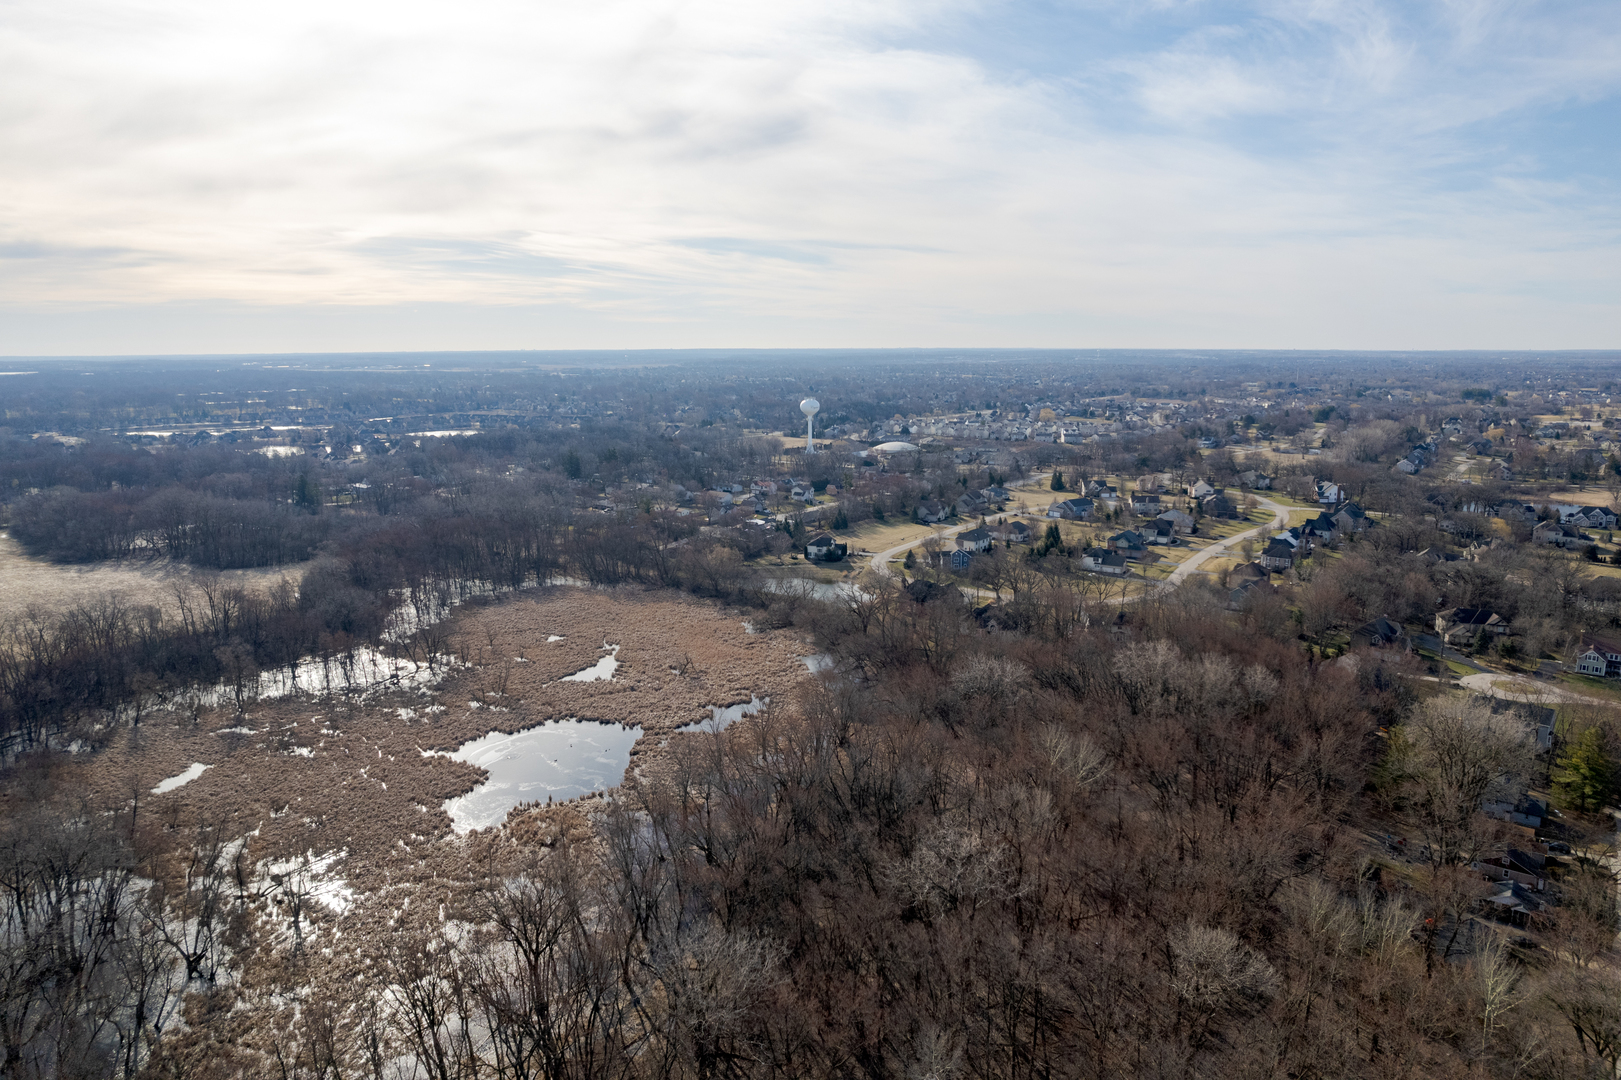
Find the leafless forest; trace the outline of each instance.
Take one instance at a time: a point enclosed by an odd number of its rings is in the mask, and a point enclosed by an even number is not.
[[[966,573],[815,569],[798,558],[812,526],[908,518],[925,502],[1046,472],[1123,489],[1149,471],[1237,484],[1243,463],[1216,419],[1028,448],[1005,464],[994,445],[958,462],[945,444],[872,466],[848,447],[789,462],[736,395],[648,396],[633,419],[580,419],[455,439],[319,430],[307,447],[362,445],[355,453],[269,455],[207,439],[148,446],[70,425],[56,404],[31,402],[67,442],[8,435],[0,446],[8,529],[35,559],[63,565],[193,567],[164,598],[103,596],[14,609],[0,636],[0,1078],[275,1077],[281,1080],[659,1077],[1516,1077],[1585,1080],[1621,1071],[1613,834],[1615,714],[1600,679],[1566,683],[1556,713],[1460,687],[1457,655],[1517,680],[1614,622],[1609,557],[1535,543],[1557,516],[1508,521],[1485,508],[1609,482],[1604,453],[1527,440],[1513,464],[1543,463],[1537,491],[1479,474],[1510,441],[1468,458],[1475,482],[1391,473],[1403,428],[1474,408],[1468,424],[1550,416],[1552,389],[1491,402],[1435,376],[1429,405],[1371,404],[1345,379],[1326,418],[1268,389],[1323,453],[1274,462],[1271,493],[1314,515],[1320,484],[1344,484],[1377,524],[1318,537],[1311,551],[1240,603],[1225,570],[1122,601],[1061,544],[994,546]],[[571,717],[642,729],[621,785],[576,801],[520,806],[502,826],[458,835],[442,805],[483,778],[443,753],[477,736]],[[1428,651],[1353,634],[1378,617],[1421,633],[1443,599],[1500,610],[1515,632]],[[792,471],[814,498],[798,508],[732,509],[729,480]],[[770,705],[718,731],[693,722],[756,696]],[[1541,843],[1546,879],[1522,887],[1512,853]],[[251,589],[215,570],[272,567],[278,583]],[[1523,824],[1529,791],[1554,792],[1545,827]],[[611,650],[612,679],[568,681]],[[897,384],[870,399],[896,412],[909,401]],[[1155,392],[1175,401],[1204,397],[1192,383]]]

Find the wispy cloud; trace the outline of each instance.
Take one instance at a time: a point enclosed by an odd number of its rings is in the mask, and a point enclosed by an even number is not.
[[[272,306],[286,316],[420,304],[569,311],[570,344],[771,344],[772,326],[796,343],[1324,345],[1613,344],[1621,282],[1621,211],[1614,180],[1621,140],[1591,137],[1621,90],[1621,6],[1608,2],[1304,0],[1055,0],[1050,4],[892,0],[741,4],[704,0],[381,2],[370,0],[12,0],[0,41],[0,306],[61,314],[203,303]]]

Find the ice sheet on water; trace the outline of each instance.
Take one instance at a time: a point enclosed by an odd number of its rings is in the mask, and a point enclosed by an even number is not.
[[[611,650],[608,655],[601,658],[592,666],[570,675],[565,676],[559,681],[574,681],[583,682],[611,680],[618,665],[617,655],[620,649],[619,645],[610,646],[604,643],[604,649]]]
[[[446,756],[484,768],[490,777],[467,794],[445,800],[444,807],[458,833],[498,825],[515,805],[552,799],[562,801],[621,784],[630,759],[630,752],[642,729],[566,719],[510,734],[495,732],[463,744]]]
[[[261,673],[244,687],[244,699],[254,701],[281,698],[297,693],[357,692],[366,695],[381,689],[404,689],[425,687],[436,681],[442,671],[456,665],[451,657],[439,657],[434,664],[393,656],[369,647],[361,647],[345,658],[304,658],[291,675],[286,667]],[[204,707],[223,707],[236,701],[235,687],[222,683],[197,694],[197,704]],[[183,701],[178,696],[167,703],[169,709],[181,708]]]
[[[214,766],[201,763],[194,763],[183,772],[173,777],[165,779],[152,789],[154,794],[162,794],[175,790],[200,777],[204,771]]]
[[[740,703],[725,707],[709,706],[711,713],[710,718],[683,725],[677,731],[719,731],[747,715],[755,715],[769,702],[769,698],[762,699],[757,695],[751,695],[751,700],[746,703]]]

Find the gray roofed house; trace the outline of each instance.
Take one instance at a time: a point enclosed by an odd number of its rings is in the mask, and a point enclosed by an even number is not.
[[[985,528],[974,528],[958,535],[957,540],[961,547],[976,552],[983,552],[989,549],[994,542],[994,536]]]
[[[1510,631],[1509,622],[1488,609],[1454,607],[1437,613],[1435,617],[1435,631],[1447,644],[1469,644],[1481,633],[1496,636],[1507,635]]]
[[[1279,538],[1275,538],[1257,555],[1256,562],[1268,570],[1287,570],[1293,566],[1296,551],[1293,545]]]
[[[1379,617],[1354,630],[1351,635],[1352,644],[1371,647],[1380,647],[1405,644],[1406,635],[1398,625],[1383,617]]]

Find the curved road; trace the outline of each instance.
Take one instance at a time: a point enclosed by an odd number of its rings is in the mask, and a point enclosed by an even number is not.
[[[935,537],[945,540],[978,526],[978,520],[971,520],[956,526],[910,540],[875,554],[870,559],[870,568],[883,576],[891,576],[889,562],[893,559],[899,558],[908,550],[919,546]],[[1029,486],[1050,481],[1050,475],[1035,474],[1019,481],[1015,481],[1006,486],[1010,489]]]
[[[1178,586],[1207,561],[1225,553],[1245,540],[1255,538],[1287,526],[1290,508],[1271,500],[1255,495],[1259,504],[1273,513],[1274,517],[1270,523],[1255,527],[1210,545],[1195,553],[1179,565],[1158,587],[1168,589]],[[946,540],[977,526],[977,521],[969,521],[933,534],[907,541],[875,554],[870,558],[870,566],[876,572],[886,576],[891,574],[889,561],[902,557],[907,550],[920,546],[933,537]],[[1034,475],[1009,487],[1026,486],[1049,481],[1046,475]]]
[[[1289,515],[1289,507],[1256,495],[1257,503],[1274,513],[1273,522],[1255,527],[1213,544],[1197,552],[1181,563],[1161,584],[1161,588],[1172,588],[1182,583],[1206,561],[1224,553],[1247,539],[1252,539],[1275,530],[1281,530],[1287,526]]]

